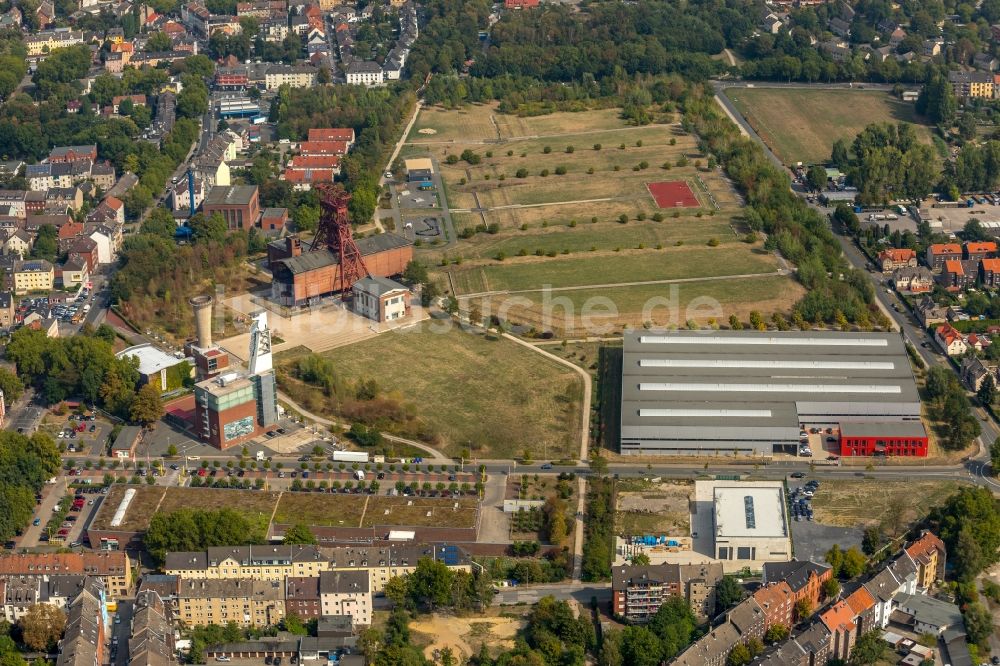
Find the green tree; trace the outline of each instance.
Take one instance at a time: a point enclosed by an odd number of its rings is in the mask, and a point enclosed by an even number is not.
[[[716,586],[716,614],[722,613],[738,604],[745,597],[745,590],[737,581],[735,577],[727,574]]]
[[[164,415],[164,410],[159,389],[156,385],[150,383],[143,385],[136,395],[130,406],[130,419],[134,422],[139,423],[147,428],[156,423]]]
[[[8,410],[12,403],[19,399],[23,395],[24,389],[24,384],[18,376],[5,368],[0,368],[0,390],[3,394]]]
[[[882,531],[877,527],[869,527],[864,531],[862,542],[862,552],[869,557],[881,548],[883,542]]]
[[[52,224],[43,224],[38,231],[30,253],[32,257],[47,260],[51,262],[55,260],[58,253],[57,236],[57,230]]]
[[[297,523],[285,530],[284,536],[282,542],[284,544],[306,545],[307,544],[317,544],[318,540],[306,524],[302,523]]]
[[[845,170],[850,165],[850,161],[848,145],[846,139],[839,139],[834,142],[831,157],[831,161],[838,169]]]
[[[173,47],[172,42],[168,35],[162,32],[156,32],[148,37],[145,48],[151,52],[164,52],[172,50]]]
[[[447,605],[450,598],[453,573],[443,561],[426,558],[422,558],[413,571],[407,576],[408,594],[417,606],[431,609],[435,607]]]
[[[228,232],[228,226],[223,216],[218,211],[209,216],[199,213],[192,217],[188,223],[192,230],[193,234],[193,238],[196,243],[202,243],[213,242],[222,243],[225,239]]]
[[[645,553],[640,552],[632,556],[631,561],[632,566],[648,566],[651,562],[649,556]]]
[[[429,275],[427,265],[422,261],[414,259],[407,264],[402,275],[404,282],[409,285],[426,284],[429,280]]]
[[[981,404],[985,406],[991,406],[996,399],[996,385],[991,375],[987,375],[977,391],[977,397]]]
[[[185,508],[172,512],[162,512],[154,514],[144,538],[144,545],[157,562],[162,562],[166,552],[201,550],[209,547],[251,544],[260,544],[264,542],[264,532],[256,520],[251,520],[243,514],[232,509],[206,510]]]
[[[621,652],[624,662],[630,666],[658,666],[662,658],[662,650],[660,640],[649,628],[642,626],[629,626],[622,631]]]
[[[781,623],[775,623],[770,625],[765,635],[765,641],[770,644],[780,643],[786,639],[789,635],[790,631],[789,627]]]
[[[35,651],[52,651],[61,637],[67,621],[65,612],[60,608],[54,605],[46,603],[37,603],[28,607],[27,611],[18,621],[24,643]]]
[[[957,109],[957,103],[951,86],[945,77],[939,74],[932,77],[922,88],[915,105],[917,112],[925,116],[933,123],[946,125],[953,119]]]
[[[881,636],[881,630],[875,629],[862,634],[857,640],[851,652],[849,663],[852,666],[871,666],[879,662],[884,656],[887,649],[887,645]]]
[[[978,601],[965,604],[962,610],[963,619],[970,642],[979,645],[983,645],[993,632],[993,617],[987,606]]]
[[[814,609],[811,601],[807,598],[802,598],[797,601],[794,608],[794,613],[797,621],[802,622],[809,618],[812,614]]]
[[[292,612],[287,614],[281,621],[281,628],[283,630],[296,635],[305,636],[309,634],[308,630],[300,618],[296,613]]]
[[[834,576],[824,581],[822,588],[822,592],[825,598],[830,599],[834,598],[840,594],[841,586],[839,582]]]
[[[810,166],[806,174],[806,182],[813,191],[820,192],[826,189],[827,179],[826,169],[820,165]]]
[[[141,227],[141,233],[155,235],[170,241],[174,239],[177,228],[177,223],[167,209],[158,207],[151,210]]]
[[[748,646],[742,643],[738,643],[730,652],[727,659],[727,666],[744,666],[752,661],[753,657]]]
[[[682,597],[672,597],[658,609],[648,624],[649,629],[660,639],[662,647],[664,660],[670,660],[683,651],[693,640],[696,634],[698,623],[692,612],[690,607]]]
[[[843,553],[843,560],[840,567],[840,573],[844,578],[852,579],[860,575],[864,571],[866,562],[864,555],[854,546],[853,546]]]

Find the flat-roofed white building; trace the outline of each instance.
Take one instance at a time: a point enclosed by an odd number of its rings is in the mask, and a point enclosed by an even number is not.
[[[779,481],[753,482],[723,481],[696,481],[692,520],[692,530],[699,540],[711,539],[711,544],[704,542],[697,552],[710,553],[712,558],[724,562],[728,572],[737,562],[739,567],[748,566],[757,570],[765,562],[785,562],[792,558],[789,524],[784,497],[783,484]]]

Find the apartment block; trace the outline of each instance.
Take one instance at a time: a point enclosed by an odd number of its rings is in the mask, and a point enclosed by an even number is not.
[[[107,598],[111,600],[130,595],[133,585],[131,562],[127,554],[122,551],[109,552],[77,553],[31,553],[9,554],[0,556],[0,579],[23,578],[43,578],[58,575],[85,575],[99,578],[103,584]]]
[[[285,617],[285,592],[283,582],[252,579],[227,579],[209,580],[181,580],[177,600],[177,620],[188,626],[215,624],[224,625],[232,621],[241,626],[269,626],[277,624]]]
[[[380,594],[390,578],[405,575],[413,571],[421,558],[443,559],[450,568],[471,572],[470,559],[464,551],[458,550],[456,558],[444,556],[443,547],[418,544],[325,548],[313,546],[250,546],[210,548],[206,551],[167,553],[164,566],[164,573],[190,579],[232,579],[247,578],[283,582],[289,577],[294,578],[318,577],[322,571],[364,570],[368,573],[372,594]]]
[[[329,571],[320,573],[319,582],[320,605],[323,616],[343,615],[352,617],[355,626],[370,626],[372,616],[372,594],[367,573],[363,571]]]
[[[613,613],[631,622],[647,622],[670,597],[681,597],[687,601],[696,617],[702,622],[714,615],[715,601],[715,586],[723,577],[722,563],[717,562],[695,565],[664,564],[640,566],[615,566],[612,572],[612,607]]]

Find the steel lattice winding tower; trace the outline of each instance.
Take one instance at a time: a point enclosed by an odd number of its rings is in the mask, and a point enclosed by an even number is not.
[[[339,276],[339,287],[342,298],[347,299],[350,295],[351,288],[355,282],[370,275],[362,255],[353,238],[348,213],[348,204],[352,196],[340,186],[329,184],[316,185],[320,195],[321,215],[312,248],[316,250],[326,247],[338,256],[340,269]]]

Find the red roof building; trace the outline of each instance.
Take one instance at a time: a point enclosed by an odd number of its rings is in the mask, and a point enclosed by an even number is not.
[[[997,242],[988,241],[986,242],[966,242],[964,248],[965,254],[965,258],[975,260],[982,259],[997,254]]]
[[[926,251],[926,258],[928,266],[934,270],[940,270],[943,266],[945,261],[952,260],[961,260],[963,257],[962,247],[956,243],[949,243],[947,244],[933,244],[929,246]]]
[[[302,143],[300,150],[302,155],[325,155],[329,154],[334,155],[346,155],[350,146],[346,141],[338,140],[309,140]]]
[[[308,131],[307,141],[343,141],[349,144],[353,144],[355,140],[355,134],[353,128],[313,128]]]

